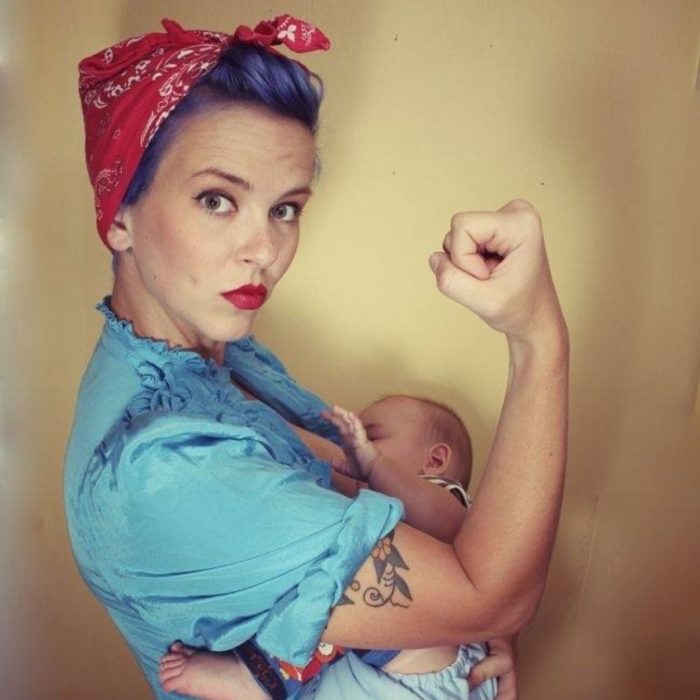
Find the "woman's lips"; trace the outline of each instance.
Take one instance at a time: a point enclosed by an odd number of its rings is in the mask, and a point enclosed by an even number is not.
[[[256,285],[248,284],[233,290],[222,293],[221,296],[233,305],[240,309],[247,310],[255,310],[261,307],[265,300],[267,295],[267,288],[263,285]]]

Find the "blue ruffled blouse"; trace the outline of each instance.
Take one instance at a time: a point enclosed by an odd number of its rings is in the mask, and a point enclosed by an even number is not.
[[[379,538],[395,527],[402,515],[401,502],[365,489],[353,500],[331,490],[330,465],[315,458],[286,420],[337,442],[336,430],[319,415],[327,405],[292,379],[278,359],[251,336],[227,345],[223,367],[183,348],[169,348],[166,343],[136,336],[131,325],[115,317],[106,300],[98,306],[107,320],[81,384],[65,465],[65,505],[73,551],[83,579],[106,608],[136,656],[158,698],[175,698],[158,687],[157,661],[173,640],[216,650],[232,649],[251,637],[268,653],[304,665],[315,649],[333,607]],[[230,379],[260,398],[248,400]]]

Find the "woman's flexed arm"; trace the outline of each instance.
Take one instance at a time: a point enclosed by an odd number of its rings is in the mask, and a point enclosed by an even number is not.
[[[441,292],[478,314],[490,325],[506,335],[510,354],[509,380],[496,435],[473,507],[452,545],[441,546],[409,528],[398,526],[395,538],[365,563],[346,595],[355,605],[338,606],[333,612],[324,639],[341,643],[362,643],[367,646],[398,645],[404,647],[485,639],[517,632],[531,620],[542,593],[553,546],[563,490],[566,441],[568,377],[568,336],[548,267],[539,217],[528,203],[517,199],[496,212],[465,212],[454,217],[442,253],[432,254],[430,262]],[[394,569],[412,596],[396,597],[373,607],[363,591],[377,587],[378,572],[386,569],[376,558],[395,550],[407,568]]]
[[[530,605],[538,602],[552,550],[562,495],[566,449],[568,382],[568,336],[550,274],[539,215],[528,202],[515,199],[496,212],[471,212],[455,215],[443,246],[447,252],[431,255],[431,265],[441,291],[473,311],[507,337],[510,361],[508,386],[496,434],[471,515],[459,537],[482,543],[482,547],[467,547],[465,562],[472,581],[480,588],[499,586],[530,589]],[[508,560],[507,574],[483,547],[486,542],[493,543],[502,561]],[[509,514],[501,522],[498,513]]]

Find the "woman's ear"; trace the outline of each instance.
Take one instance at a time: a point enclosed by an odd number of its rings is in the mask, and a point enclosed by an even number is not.
[[[122,205],[117,212],[107,233],[107,241],[112,250],[116,252],[122,252],[132,248],[131,218],[129,208]]]
[[[451,453],[451,448],[445,443],[437,443],[431,447],[428,453],[426,464],[423,470],[423,474],[432,475],[442,475],[448,468],[450,463]]]

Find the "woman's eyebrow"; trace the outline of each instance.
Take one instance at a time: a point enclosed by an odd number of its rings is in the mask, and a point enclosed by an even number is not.
[[[213,168],[207,168],[196,172],[188,179],[192,179],[198,176],[205,175],[215,175],[241,187],[247,191],[251,191],[253,189],[251,183],[243,178],[231,173],[229,173],[220,169],[211,167]]]
[[[295,188],[286,192],[280,196],[280,199],[290,196],[301,194],[307,194],[312,195],[312,189],[308,186],[301,186],[296,188]]]
[[[227,172],[220,169],[211,167],[196,172],[188,179],[192,179],[198,176],[205,175],[213,175],[224,179],[243,188],[245,190],[250,192],[254,189],[251,183],[243,178],[232,173]],[[282,194],[279,199],[289,196],[301,194],[312,194],[312,189],[308,186],[301,186],[292,189]]]

